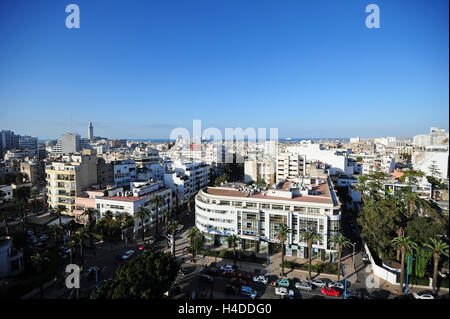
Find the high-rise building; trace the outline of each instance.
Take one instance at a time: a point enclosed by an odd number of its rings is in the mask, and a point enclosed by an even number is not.
[[[79,135],[75,133],[67,133],[61,135],[60,146],[60,150],[62,154],[70,154],[79,152],[81,148],[80,135]]]
[[[93,126],[91,122],[89,122],[88,131],[88,140],[92,140],[94,138],[93,131]]]

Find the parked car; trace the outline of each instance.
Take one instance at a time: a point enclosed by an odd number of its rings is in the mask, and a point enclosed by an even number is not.
[[[428,291],[420,291],[422,292],[417,292],[413,293],[414,300],[415,299],[435,299],[432,293]]]
[[[225,293],[232,294],[236,295],[240,293],[240,289],[232,285],[228,284],[226,284],[225,287]]]
[[[232,265],[223,265],[225,266],[221,266],[220,269],[222,271],[228,272],[229,271],[234,271],[234,269]]]
[[[306,281],[301,281],[303,282],[299,282],[295,283],[295,287],[300,290],[300,289],[303,290],[312,290],[312,285],[311,283]]]
[[[232,284],[238,287],[245,286],[248,284],[247,280],[243,279],[245,278],[233,277],[231,280]]]
[[[186,273],[184,269],[180,267],[179,271],[178,272],[179,274],[183,275],[187,274]]]
[[[341,282],[330,282],[329,284],[328,282],[328,287],[333,288],[338,288],[343,290],[345,289],[345,285]]]
[[[368,263],[370,262],[369,258],[367,254],[363,252],[361,252],[361,255],[364,263]]]
[[[250,287],[246,286],[242,286],[241,289],[241,295],[244,295],[249,297],[253,299],[256,298],[257,294],[256,290],[255,290]]]
[[[276,287],[275,290],[275,294],[281,296],[289,296],[293,297],[295,295],[293,290],[288,290],[287,288],[283,287]]]
[[[134,253],[134,250],[131,250],[127,251],[123,254],[125,255],[122,255],[122,259],[125,260],[129,259]]]
[[[288,287],[289,287],[290,283],[288,279],[286,278],[281,278],[283,279],[278,279],[274,282],[275,286]]]
[[[325,295],[332,296],[340,296],[340,293],[341,295],[340,289],[328,287],[328,288],[323,287],[321,290],[321,293]]]
[[[352,297],[360,299],[363,299],[363,296],[361,292],[357,290],[347,290],[346,295],[347,293],[346,297]]]
[[[220,270],[219,268],[210,266],[205,269],[206,274],[212,275],[216,275],[220,274]]]
[[[255,276],[253,277],[253,281],[258,283],[267,284],[268,280],[269,279],[265,276],[261,275],[259,276]]]
[[[322,288],[327,286],[327,285],[326,281],[320,279],[316,279],[311,281],[311,284]]]
[[[214,279],[210,276],[205,274],[201,274],[198,276],[199,280],[200,281],[208,283],[210,283],[214,282]]]

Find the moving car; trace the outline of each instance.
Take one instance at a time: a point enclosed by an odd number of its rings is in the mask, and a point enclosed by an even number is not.
[[[413,293],[414,300],[415,299],[435,299],[432,293],[428,291],[420,291],[422,292],[417,292]]]
[[[305,290],[312,290],[312,284],[310,282],[302,281],[303,282],[299,282],[295,283],[295,287],[298,289]]]
[[[284,296],[288,296],[293,297],[294,295],[294,291],[292,290],[288,290],[287,288],[283,287],[276,287],[275,290],[275,294],[277,295]]]
[[[257,296],[257,294],[256,290],[255,290],[250,287],[246,286],[242,286],[241,289],[241,294],[249,297],[253,299]]]
[[[134,250],[128,250],[130,251],[126,251],[122,257],[123,260],[127,260],[128,259],[134,254]]]
[[[333,288],[327,288],[323,287],[321,290],[321,293],[325,295],[332,296],[339,296],[341,294],[339,289]]]
[[[311,284],[316,286],[319,287],[326,287],[327,285],[327,284],[324,280],[316,279],[314,280],[313,280],[310,282]]]
[[[253,277],[253,281],[258,283],[267,284],[268,280],[269,279],[265,276],[261,275],[259,276],[255,276]]]
[[[284,278],[280,279],[279,279],[275,281],[274,285],[284,287],[289,287],[290,284],[288,279]]]

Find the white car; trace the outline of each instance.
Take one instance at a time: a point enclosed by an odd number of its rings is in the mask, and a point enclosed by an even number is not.
[[[125,259],[129,259],[134,253],[134,250],[128,250],[130,251],[126,251],[122,257],[122,259],[127,260]]]
[[[292,290],[288,290],[287,288],[283,287],[276,287],[275,289],[275,293],[276,295],[285,296],[289,296],[293,297],[294,295],[294,291]]]
[[[434,299],[434,296],[429,292],[415,292],[417,293],[413,293],[413,297],[416,299]]]
[[[262,275],[258,276],[253,277],[253,281],[255,282],[264,283],[262,284],[267,284],[268,282],[268,278]]]
[[[233,271],[233,266],[229,265],[224,265],[226,266],[221,266],[220,269],[222,271]]]
[[[333,288],[338,288],[344,290],[345,288],[344,284],[343,284],[340,282],[333,282],[335,283],[330,283],[329,282],[328,287]]]
[[[301,282],[297,282],[296,281],[295,286],[297,289],[306,290],[312,290],[312,286],[310,282],[306,282],[305,281]]]
[[[325,281],[318,279],[314,280],[313,279],[310,283],[318,287],[326,287],[327,285],[327,283]]]

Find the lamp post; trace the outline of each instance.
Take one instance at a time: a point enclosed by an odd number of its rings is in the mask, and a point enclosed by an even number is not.
[[[88,270],[94,270],[96,274],[96,288],[98,288],[98,271],[96,267],[92,267]]]
[[[410,256],[408,256],[407,269],[406,285],[406,286],[405,294],[407,295],[408,291],[408,284],[409,270]],[[412,260],[415,260],[415,258],[412,258]]]
[[[355,249],[356,243],[353,243],[353,252],[352,256],[353,268],[355,271],[355,260],[354,262],[355,254]]]
[[[184,236],[183,238],[184,232],[184,230],[182,230],[181,237],[181,247],[182,259],[184,256],[184,251],[183,244]]]
[[[347,274],[347,272],[345,270],[345,265],[342,265],[342,268],[345,274],[345,278],[344,291],[344,298],[345,300],[347,296],[346,291]]]

